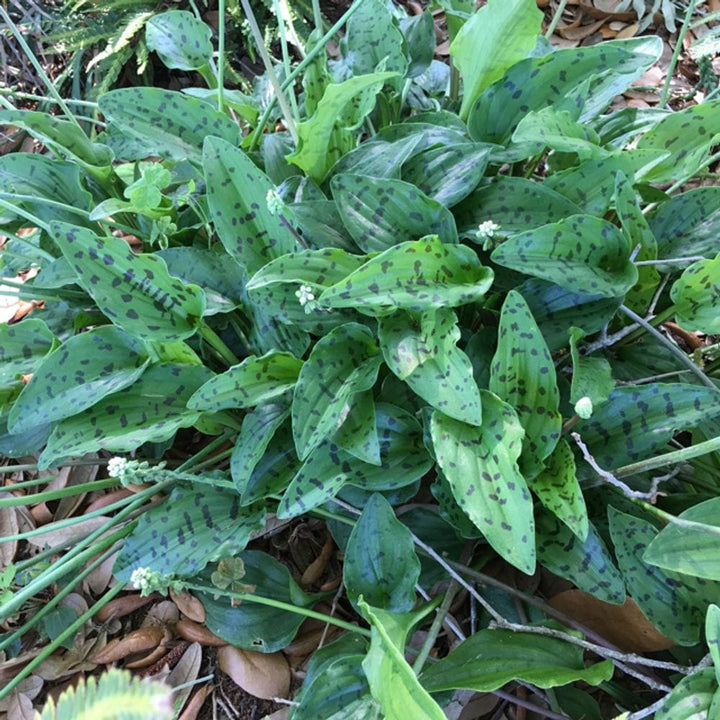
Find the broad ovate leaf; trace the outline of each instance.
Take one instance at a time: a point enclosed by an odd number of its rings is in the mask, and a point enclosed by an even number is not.
[[[454,219],[449,210],[439,202],[427,196],[415,185],[392,178],[378,178],[354,174],[336,174],[330,184],[337,208],[343,223],[357,245],[365,252],[382,251],[406,241],[412,241],[429,234],[437,235],[443,242],[457,243],[457,232]]]
[[[414,392],[433,407],[460,421],[479,426],[482,420],[479,390],[473,376],[472,364],[466,354],[456,346],[461,336],[456,315],[450,308],[438,308],[415,313],[400,311],[379,319],[378,333],[385,362],[396,376],[407,383]]]
[[[192,426],[198,419],[201,413],[187,409],[187,400],[199,386],[208,380],[212,373],[205,366],[164,363],[148,367],[138,381],[122,390],[106,396],[83,413],[62,420],[54,429],[40,460],[41,467],[49,467],[54,461],[103,449],[116,452],[132,451],[146,442],[167,441],[178,429]]]
[[[715,716],[710,714],[711,707],[718,708],[718,682],[715,676],[715,669],[708,667],[701,669],[689,676],[682,678],[667,697],[664,703],[655,716],[655,720],[709,720]]]
[[[211,105],[198,98],[191,97],[180,92],[151,87],[133,87],[113,90],[103,94],[99,100],[100,111],[108,123],[104,141],[116,152],[118,157],[129,160],[143,159],[149,156],[157,156],[176,161],[189,160],[199,165],[202,160],[203,141],[211,136],[223,139],[232,145],[237,145],[240,136],[239,125],[227,115],[219,112]]]
[[[190,71],[199,69],[211,62],[213,51],[211,39],[212,31],[209,25],[195,17],[190,11],[172,10],[156,14],[147,21],[145,28],[145,38],[148,49],[153,50],[157,53],[165,66],[169,68]]]
[[[332,308],[354,308],[371,315],[385,315],[398,308],[421,310],[437,307],[453,307],[473,302],[482,298],[492,285],[493,271],[482,265],[476,253],[470,248],[460,245],[442,243],[437,236],[429,236],[419,240],[404,242],[373,257],[344,279],[324,291],[318,300]]]
[[[162,504],[148,509],[141,515],[137,525],[123,546],[114,567],[114,573],[120,581],[129,582],[134,569],[145,568],[159,572],[164,576],[193,577],[205,568],[208,563],[243,551],[252,534],[264,526],[265,514],[263,506],[241,507],[239,495],[234,491],[207,483],[200,488],[176,487]]]
[[[628,593],[637,603],[643,613],[659,631],[681,645],[693,645],[698,641],[700,629],[699,613],[690,598],[686,586],[669,574],[647,563],[643,558],[646,548],[657,535],[657,531],[649,522],[622,512],[610,506],[608,510],[610,531],[619,568],[623,575]]]
[[[145,344],[117,327],[111,325],[100,327],[70,338],[56,351],[48,356],[40,363],[15,403],[9,416],[8,425],[11,432],[18,433],[42,424],[56,421],[82,412],[106,396],[121,390],[135,382],[149,363],[149,354]]]
[[[219,137],[208,136],[203,145],[203,166],[211,219],[224,246],[232,258],[251,275],[272,260],[297,248],[292,217],[288,209],[283,207],[276,215],[269,206],[267,194],[275,192],[275,187],[263,172],[259,170],[244,152],[231,143]]]
[[[63,223],[53,222],[51,226],[52,236],[76,274],[78,282],[94,300],[102,312],[116,325],[137,338],[165,342],[186,339],[196,333],[205,309],[205,297],[200,287],[183,283],[169,274],[164,261],[155,254],[135,254],[126,242],[118,238],[97,236],[92,231]]]
[[[437,461],[449,483],[456,501],[486,538],[492,547],[506,560],[525,573],[533,574],[535,566],[535,531],[532,499],[525,480],[519,470],[517,463],[522,448],[521,442],[525,433],[515,411],[490,391],[481,391],[483,414],[483,427],[476,427],[455,420],[436,410],[432,413],[430,427],[433,446]]]
[[[517,234],[500,245],[492,254],[492,260],[503,266],[549,281],[567,289],[610,298],[624,295],[637,281],[638,271],[630,259],[632,248],[626,236],[614,225],[606,220],[588,215],[574,215],[555,223]]]
[[[580,680],[596,686],[613,675],[613,663],[608,660],[585,667],[582,648],[557,638],[497,629],[486,629],[475,633],[456,648],[446,657],[425,669],[421,676],[422,686],[433,692],[457,689],[472,689],[482,693],[499,689],[509,682],[521,680],[542,688],[550,688],[564,685]]]
[[[408,620],[414,620],[413,616],[401,615],[371,607],[361,599],[358,604],[362,613],[371,625],[371,643],[369,652],[362,664],[373,698],[379,703],[386,720],[405,720],[410,717],[426,720],[445,720],[445,714],[418,680],[412,668],[404,658],[404,646],[409,627]]]
[[[466,120],[470,109],[484,89],[502,76],[507,69],[530,54],[541,31],[542,14],[533,0],[491,0],[488,4],[478,10],[463,26],[451,44],[450,51],[453,62],[463,77],[463,100],[459,116]],[[483,52],[477,52],[480,46]]]
[[[324,439],[337,430],[344,421],[349,408],[348,400],[354,393],[367,390],[374,385],[382,358],[370,331],[364,326],[354,323],[348,323],[335,329],[317,342],[299,373],[294,390],[292,409],[293,432],[299,458],[304,459]]]
[[[525,300],[519,292],[510,290],[502,307],[498,332],[498,345],[491,367],[489,390],[513,407],[525,432],[520,464],[527,479],[534,477],[545,467],[543,461],[551,454],[559,439],[562,420],[559,410],[559,395],[554,364],[546,343]]]
[[[416,554],[411,533],[405,525],[397,519],[391,506],[381,494],[375,492],[368,501],[349,538],[343,568],[343,578],[349,598],[356,602],[360,596],[375,607],[395,612],[406,612],[412,609],[416,600],[415,586],[420,574],[420,562]]]
[[[664,569],[685,574],[694,577],[720,581],[720,554],[717,549],[720,545],[720,498],[713,498],[697,504],[681,513],[677,523],[670,522],[649,545],[643,557],[646,562]]]
[[[250,356],[223,373],[212,378],[194,393],[188,403],[188,407],[195,410],[210,411],[214,412],[223,409],[252,407],[279,397],[294,387],[303,364],[302,362],[289,353],[272,351],[260,357]]]
[[[714,259],[698,261],[686,268],[678,280],[673,284],[670,294],[671,299],[675,304],[675,319],[684,328],[690,331],[699,331],[706,334],[720,333],[720,253]]]

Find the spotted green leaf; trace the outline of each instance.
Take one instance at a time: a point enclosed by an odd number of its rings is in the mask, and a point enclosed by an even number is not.
[[[568,328],[574,326],[582,327],[587,333],[593,333],[602,329],[614,315],[620,303],[621,298],[604,298],[598,295],[585,295],[536,278],[530,278],[516,288],[523,295],[551,351],[554,351],[568,344]]]
[[[435,408],[449,416],[466,423],[479,426],[482,420],[479,390],[474,380],[472,366],[466,354],[456,346],[461,337],[456,315],[450,308],[437,308],[415,313],[400,311],[379,320],[378,333],[385,362],[394,374],[409,385],[414,392]]]
[[[592,524],[588,525],[586,520],[586,536],[582,540],[556,518],[545,512],[541,512],[536,515],[537,527],[537,544],[538,562],[557,575],[571,582],[577,587],[605,602],[622,605],[626,597],[624,581],[613,560],[602,538]]]
[[[607,212],[611,204],[616,181],[616,173],[620,172],[635,182],[640,181],[646,172],[656,164],[663,155],[657,151],[649,150],[642,151],[635,149],[624,150],[608,157],[588,159],[563,171],[555,173],[545,180],[543,186],[554,190],[572,202],[585,213],[600,216]]]
[[[469,111],[483,90],[501,77],[514,64],[528,56],[535,46],[536,40],[541,31],[542,14],[532,0],[492,0],[474,13],[462,27],[450,46],[450,54],[463,79],[463,99],[459,116],[466,121]],[[480,46],[483,50],[478,52]]]
[[[230,463],[231,474],[236,487],[243,498],[242,503],[247,505],[245,493],[253,472],[279,427],[289,416],[289,403],[266,403],[247,413],[243,420],[241,431],[236,440]]]
[[[3,197],[9,201],[15,202],[29,212],[44,221],[56,220],[80,224],[85,223],[81,212],[90,209],[92,201],[90,193],[85,190],[80,182],[80,165],[51,158],[45,155],[26,153],[11,153],[0,157],[0,185],[5,193],[11,193]],[[55,203],[77,208],[80,212],[74,212]],[[15,198],[16,195],[26,196],[26,199]],[[2,208],[4,213],[8,212],[6,208]]]
[[[428,8],[418,15],[401,18],[399,26],[404,38],[407,49],[407,54],[409,61],[409,66],[406,73],[406,77],[415,78],[427,71],[433,59],[436,41],[434,18]]]
[[[710,100],[700,104],[690,106],[682,110],[668,114],[642,137],[637,144],[638,149],[656,149],[668,153],[666,157],[646,174],[645,179],[650,182],[661,183],[692,176],[698,171],[712,146],[716,144],[720,135],[718,128],[720,121],[720,100]]]
[[[514,410],[492,393],[482,390],[483,424],[480,428],[459,422],[437,411],[432,412],[430,430],[437,461],[449,483],[456,501],[483,534],[494,549],[507,561],[525,573],[532,574],[535,568],[535,534],[532,499],[525,480],[518,469],[517,462],[521,452],[521,442],[524,431]]]
[[[697,504],[680,514],[679,518],[684,524],[669,523],[649,545],[643,557],[646,562],[664,569],[696,577],[720,581],[720,556],[718,552],[720,541],[720,499],[714,498]]]
[[[499,234],[505,235],[540,227],[580,212],[578,206],[550,188],[545,183],[541,184],[521,178],[500,176],[479,187],[454,209],[459,232],[475,240],[479,224],[489,220],[500,226]]]
[[[241,150],[220,137],[207,137],[203,147],[203,166],[207,187],[210,215],[220,238],[228,253],[251,275],[275,258],[295,250],[297,245],[293,230],[293,220],[286,208],[275,215],[268,206],[268,192],[275,192],[275,187]]]
[[[622,512],[610,506],[608,510],[610,531],[619,568],[624,578],[628,594],[634,599],[644,614],[658,630],[681,645],[694,645],[699,639],[700,624],[696,608],[691,604],[686,586],[660,569],[643,562],[643,554],[650,543],[657,535],[657,531],[649,522]]]
[[[92,142],[76,122],[41,112],[21,110],[0,110],[0,122],[22,128],[59,156],[68,158],[101,178],[108,177],[114,157],[110,148],[104,144]]]
[[[485,692],[494,691],[513,681],[523,681],[542,688],[558,687],[579,680],[595,685],[610,679],[613,673],[613,663],[607,660],[586,667],[581,648],[556,638],[498,629],[485,629],[475,633],[456,648],[446,657],[425,669],[420,678],[423,686],[432,692],[462,688]]]
[[[720,253],[714,259],[695,262],[684,270],[680,278],[673,284],[670,294],[671,299],[675,304],[675,319],[681,326],[690,331],[699,331],[707,334],[720,333]]]
[[[373,697],[378,703],[386,720],[405,720],[409,718],[423,718],[423,720],[445,720],[445,715],[440,707],[420,683],[412,668],[404,658],[405,642],[410,629],[427,610],[404,614],[396,613],[372,607],[362,599],[358,603],[361,612],[371,626],[371,641],[370,648],[362,664]]]
[[[135,254],[123,240],[112,237],[99,237],[89,230],[55,222],[50,224],[53,238],[72,267],[80,284],[94,300],[102,312],[115,324],[137,338],[159,341],[173,341],[188,338],[196,332],[205,310],[205,296],[198,286],[186,285],[170,275],[164,261],[155,254]]]
[[[440,469],[437,469],[437,479],[431,486],[431,492],[438,504],[438,514],[443,520],[454,528],[458,535],[464,538],[476,538],[481,536],[480,532],[465,512],[461,508],[455,498],[451,485]]]
[[[244,273],[241,267],[234,263],[229,263],[225,254],[195,246],[193,247],[174,247],[156,252],[166,263],[169,273],[186,283],[200,286],[205,294],[207,305],[204,316],[230,312],[244,302],[242,289],[245,281]]]
[[[248,415],[248,427],[243,423],[242,437],[250,442],[255,438],[260,445],[267,444],[259,460],[255,461],[253,448],[246,445],[243,451],[237,450],[243,456],[236,460],[236,469],[233,478],[239,491],[242,495],[242,504],[245,505],[272,495],[277,495],[282,493],[297,473],[300,466],[294,447],[290,422],[282,423],[270,438],[271,427],[276,424],[274,420],[282,409],[262,406]],[[237,465],[241,461],[249,465],[254,463],[248,478],[241,466],[239,475]]]
[[[279,517],[295,517],[323,504],[335,496],[346,483],[367,491],[393,490],[411,485],[428,471],[432,464],[432,460],[423,445],[422,430],[413,416],[397,407],[379,402],[376,406],[376,420],[380,451],[380,464],[376,465],[363,462],[341,448],[331,439],[323,441],[310,455],[294,476],[282,498],[277,513]]]
[[[199,417],[199,412],[187,410],[187,401],[194,391],[208,379],[211,373],[206,367],[196,365],[160,364],[149,367],[135,383],[121,391],[105,397],[83,413],[62,420],[54,429],[40,460],[41,467],[49,467],[56,460],[104,449],[117,452],[131,451],[147,442],[159,442],[169,439],[179,428],[190,427]]]
[[[374,72],[370,74],[352,77],[341,83],[334,83],[328,85],[312,117],[298,124],[297,129],[299,140],[298,149],[286,158],[299,167],[317,182],[321,182],[332,165],[342,153],[329,147],[337,122],[348,129],[359,126],[375,105],[375,98],[386,81],[397,76],[396,72]]]
[[[22,374],[29,374],[33,373],[38,364],[55,349],[57,342],[53,334],[42,320],[31,317],[12,325],[5,323],[0,323],[0,386],[12,383]]]
[[[706,639],[715,671],[716,679],[720,684],[720,607],[715,604],[711,604],[707,610],[706,616],[705,633]]]
[[[561,521],[582,541],[586,538],[588,531],[588,518],[586,505],[581,488],[576,476],[576,467],[573,453],[566,440],[560,439],[549,457],[545,460],[545,468],[535,477],[528,480],[530,487],[545,508],[551,512]]]
[[[506,144],[520,121],[528,112],[550,106],[557,106],[565,110],[574,110],[574,118],[584,120],[598,113],[658,59],[662,51],[662,42],[657,37],[610,41],[592,46],[556,50],[543,56],[524,59],[514,65],[480,95],[470,109],[467,117],[469,133],[474,140]]]
[[[13,407],[8,420],[10,432],[17,433],[25,431],[37,425],[56,421],[82,412],[106,396],[119,391],[135,382],[141,375],[150,361],[148,350],[143,343],[114,325],[96,328],[68,339],[63,345],[44,359],[36,368],[32,378],[23,390]]]
[[[429,236],[414,242],[404,242],[373,257],[343,280],[324,291],[319,302],[333,308],[356,308],[369,315],[384,315],[398,308],[421,310],[437,307],[453,307],[473,302],[481,299],[492,285],[493,271],[482,265],[476,253],[468,247],[442,243],[437,236]]]
[[[700,187],[678,195],[665,202],[648,218],[648,222],[657,240],[659,258],[678,258],[692,256],[703,256],[710,257],[717,252],[717,238],[720,231],[720,187]]]
[[[211,39],[212,33],[210,26],[187,11],[173,10],[157,14],[150,18],[145,26],[145,38],[148,49],[156,52],[167,68],[190,71],[199,69],[211,62],[213,51]]]
[[[349,323],[333,330],[317,342],[299,373],[293,396],[292,413],[293,430],[298,456],[303,460],[323,440],[336,431],[347,417],[349,399],[354,393],[368,390],[375,382],[382,357],[370,331],[364,326],[354,323]]]
[[[244,600],[233,608],[229,598],[209,592],[197,594],[206,610],[206,626],[214,633],[234,646],[266,653],[276,652],[284,648],[291,642],[304,619],[302,614],[279,609],[270,605]],[[246,550],[239,555],[244,564],[245,574],[242,579],[243,584],[255,586],[257,595],[291,605],[307,608],[318,600],[301,591],[285,566],[266,553],[254,550]],[[205,579],[209,578],[209,567],[204,574]]]
[[[707,667],[699,670],[692,674],[681,679],[666,698],[663,704],[654,716],[656,720],[709,720],[715,717],[711,712],[711,707],[719,709],[718,697],[720,694],[714,668]]]
[[[657,256],[657,243],[640,206],[639,199],[627,177],[619,171],[616,175],[614,195],[615,207],[622,230],[628,238],[632,247],[638,249],[633,260],[638,261],[656,260]],[[624,303],[644,317],[660,282],[660,276],[656,268],[651,265],[638,266],[638,280],[628,293]]]
[[[492,260],[503,266],[549,281],[569,290],[610,298],[624,295],[637,282],[638,272],[636,267],[630,260],[631,246],[624,234],[614,225],[606,220],[588,215],[573,215],[566,219],[515,235],[499,246],[492,254]]]
[[[352,174],[340,174],[333,177],[330,184],[335,201],[343,223],[357,245],[365,252],[379,252],[400,244],[430,234],[438,235],[443,242],[450,243],[458,242],[454,219],[449,210],[437,201],[428,197],[415,185],[395,179],[377,178]]]
[[[353,255],[339,248],[325,248],[320,250],[304,250],[279,257],[260,269],[247,283],[246,288],[253,306],[281,321],[316,334],[324,334],[331,329],[356,318],[356,314],[349,310],[328,312],[328,308],[317,302],[324,289],[341,280],[363,265],[366,257]],[[310,288],[305,294],[306,303],[301,302],[301,285]],[[313,295],[312,299],[308,297],[307,292]]]
[[[489,159],[490,147],[479,143],[461,143],[450,147],[435,147],[418,154],[403,164],[402,173],[403,180],[416,186],[430,198],[446,207],[452,207],[469,195],[481,181]]]
[[[367,641],[356,633],[344,634],[337,640],[316,650],[309,659],[305,678],[302,686],[293,698],[297,703],[290,711],[289,720],[307,720],[311,718],[323,718],[327,720],[383,720],[380,710],[369,694],[369,689],[361,664],[367,651]]]
[[[372,73],[380,69],[396,72],[398,82],[406,72],[408,65],[404,38],[398,27],[397,21],[388,5],[381,0],[362,0],[358,9],[348,20],[344,42],[343,59],[336,64],[335,73],[344,79],[350,75],[359,76]]]
[[[372,390],[356,393],[349,398],[349,411],[346,419],[336,433],[334,439],[341,448],[363,462],[375,465],[381,465],[380,446],[378,435],[374,400]]]
[[[581,355],[577,344],[585,335],[584,331],[574,326],[569,329],[572,364],[573,371],[571,383],[570,402],[574,405],[585,398],[587,413],[579,415],[586,419],[592,414],[593,408],[605,402],[615,387],[615,383],[612,377],[612,369],[607,359],[603,357],[593,357]],[[587,407],[587,400],[591,403]]]
[[[709,388],[683,383],[666,384],[658,383],[649,383],[634,387],[621,387],[613,391],[606,402],[595,409],[591,418],[580,422],[575,428],[600,466],[606,469],[616,468],[660,453],[677,430],[688,429],[720,415],[720,393]]]
[[[133,87],[113,90],[101,95],[99,102],[100,111],[105,117],[108,123],[105,140],[118,156],[127,160],[142,159],[149,156],[160,156],[165,159],[179,161],[187,159],[199,165],[202,160],[203,141],[208,137],[219,137],[236,146],[240,135],[238,125],[226,115],[219,112],[206,102],[179,92],[150,87]]]
[[[212,378],[195,392],[188,402],[188,407],[193,410],[210,411],[214,412],[223,409],[252,407],[276,398],[294,387],[303,363],[289,353],[281,352],[271,352],[259,357],[251,356],[225,372]]]
[[[529,112],[519,122],[512,136],[512,143],[519,145],[526,143],[531,147],[538,144],[540,152],[546,147],[559,152],[576,153],[580,161],[592,158],[603,158],[608,155],[609,151],[601,147],[598,135],[590,126],[578,122],[573,113],[550,106]]]
[[[526,480],[535,477],[544,467],[543,460],[551,454],[560,436],[562,420],[559,410],[559,395],[554,364],[542,335],[522,295],[512,289],[507,295],[502,307],[498,332],[498,345],[491,367],[489,390],[514,408],[525,433],[520,463]]]
[[[242,551],[250,540],[251,534],[264,526],[265,513],[263,507],[242,508],[238,496],[234,491],[207,483],[200,488],[176,487],[162,504],[147,510],[142,514],[135,529],[126,540],[114,566],[114,573],[121,582],[129,582],[133,571],[141,567],[160,572],[165,576],[194,577],[210,562]]]
[[[416,598],[415,587],[420,575],[420,562],[416,553],[411,533],[405,525],[397,519],[391,506],[381,494],[375,492],[369,499],[351,533],[345,555],[343,567],[343,579],[349,598],[355,603],[361,596],[375,607],[394,612],[407,612],[413,608]]]
[[[423,143],[424,136],[422,132],[409,132],[406,136],[390,142],[384,140],[374,139],[362,143],[357,147],[344,155],[333,165],[328,174],[327,180],[338,174],[351,174],[369,176],[377,178],[391,178],[400,179],[402,165],[417,153],[419,148]]]

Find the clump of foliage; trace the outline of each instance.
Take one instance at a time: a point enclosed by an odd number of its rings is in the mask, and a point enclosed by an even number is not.
[[[317,32],[303,61],[282,82],[270,68],[260,98],[245,98],[216,87],[185,93],[142,87],[111,90],[98,99],[105,130],[89,138],[73,120],[36,112],[4,111],[0,119],[38,137],[53,154],[0,157],[4,276],[33,266],[40,271],[17,292],[45,305],[20,322],[0,328],[0,452],[16,458],[39,452],[39,468],[55,467],[90,453],[135,453],[157,459],[191,428],[208,439],[205,448],[179,467],[113,461],[116,481],[150,483],[119,504],[114,518],[22,587],[18,582],[1,612],[7,618],[38,592],[100,552],[121,545],[114,574],[152,589],[189,587],[205,605],[207,627],[234,646],[271,653],[286,647],[323,593],[304,592],[283,564],[249,545],[272,515],[286,521],[308,515],[324,518],[344,555],[343,592],[363,625],[326,618],[349,632],[314,654],[291,718],[440,718],[453,689],[492,691],[519,680],[547,690],[581,681],[611,690],[614,668],[661,692],[649,710],[621,695],[618,708],[673,719],[683,704],[718,709],[717,667],[720,499],[718,359],[715,346],[687,353],[657,329],[665,321],[710,335],[720,333],[719,187],[676,191],[706,165],[720,119],[720,100],[674,112],[605,109],[661,56],[661,42],[652,36],[557,51],[540,35],[541,16],[533,0],[494,1],[471,16],[458,11],[451,52],[463,92],[455,98],[449,68],[433,60],[434,30],[430,13],[398,19],[381,0],[361,0],[347,13],[341,60],[329,64]],[[541,565],[595,599],[616,607],[631,597],[647,619],[679,649],[675,662],[625,656],[596,637],[583,639],[536,611],[521,619],[506,601],[515,590],[479,572],[492,557],[530,575]],[[170,64],[209,68],[206,29],[189,14],[175,11],[161,18],[173,31],[156,51]],[[442,620],[459,586],[483,609],[479,621],[442,660],[429,660]],[[428,638],[412,666],[405,655],[409,633],[429,624]],[[284,128],[263,133],[275,100],[283,100]],[[578,691],[583,712],[598,712],[593,697]],[[566,712],[559,692],[552,701],[556,714]],[[22,629],[0,641],[6,648]]]

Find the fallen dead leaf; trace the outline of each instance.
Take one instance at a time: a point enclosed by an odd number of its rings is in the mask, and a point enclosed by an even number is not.
[[[178,720],[196,720],[203,705],[208,697],[214,690],[213,686],[209,685],[206,685],[199,688],[192,696],[186,704],[182,712],[178,717]]]
[[[177,691],[175,697],[180,707],[184,704],[192,691],[192,686],[186,684],[191,683],[197,680],[202,661],[202,648],[198,643],[190,644],[170,672],[165,681],[172,687],[177,687],[183,685],[188,685]]]
[[[178,608],[180,612],[190,620],[199,623],[205,623],[205,610],[200,600],[194,597],[188,590],[184,589],[178,594],[171,588],[169,594],[170,598]]]
[[[277,697],[283,698],[287,696],[290,690],[291,678],[290,668],[283,654],[279,652],[266,654],[242,649],[228,645],[217,650],[217,663],[219,668],[229,676],[242,689],[255,697],[270,700]]]
[[[176,630],[179,636],[191,642],[197,642],[204,646],[216,647],[220,647],[229,644],[217,636],[202,624],[187,620],[181,620],[176,623]]]
[[[626,652],[642,653],[660,651],[671,647],[676,644],[657,630],[644,615],[633,599],[628,596],[623,605],[616,605],[604,602],[581,590],[574,589],[560,593],[549,600],[551,606],[593,630],[620,649]]]

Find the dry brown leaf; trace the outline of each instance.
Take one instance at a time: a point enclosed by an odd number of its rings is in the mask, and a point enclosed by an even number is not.
[[[113,576],[113,567],[118,553],[113,553],[87,576],[83,581],[82,586],[83,592],[96,596],[102,595],[109,586]]]
[[[213,686],[209,685],[204,685],[197,690],[192,696],[187,703],[181,714],[179,715],[178,720],[196,720],[207,698],[214,690]]]
[[[129,669],[138,669],[147,668],[156,664],[168,654],[173,637],[169,629],[165,626],[162,639],[156,648],[150,652],[134,660],[130,658],[125,663],[125,667]]]
[[[193,596],[188,590],[184,589],[178,594],[171,588],[169,592],[170,599],[175,603],[181,613],[185,615],[190,620],[199,623],[205,623],[205,610],[200,600]]]
[[[101,517],[88,518],[68,527],[52,529],[52,526],[48,526],[48,531],[40,535],[29,538],[28,542],[33,545],[40,548],[47,546],[51,547],[63,544],[70,545],[85,537],[101,526],[109,521],[110,517],[100,516]]]
[[[154,594],[147,596],[143,596],[138,593],[114,598],[99,610],[94,617],[97,622],[103,623],[112,618],[120,618],[128,615],[147,604],[156,600],[161,596]]]
[[[23,653],[15,658],[5,659],[0,663],[0,687],[3,687],[14,678],[21,669],[29,662],[39,654],[40,648]]]
[[[35,716],[32,700],[26,695],[15,690],[13,690],[9,698],[8,711],[8,717],[14,720],[34,720]]]
[[[31,700],[37,697],[43,688],[44,682],[42,678],[36,675],[32,675],[22,680],[16,687],[15,692],[27,697]],[[11,694],[0,700],[0,711],[5,712],[9,712],[11,703]]]
[[[583,40],[589,37],[599,30],[605,24],[605,20],[599,20],[590,24],[567,28],[563,34],[562,32],[563,37],[569,40]]]
[[[139,628],[129,632],[125,637],[109,643],[94,656],[94,663],[99,664],[110,664],[134,654],[154,650],[164,639],[164,628],[157,626]]]
[[[188,647],[167,677],[166,682],[172,687],[176,687],[194,682],[198,677],[202,661],[202,649],[199,644],[193,643]],[[177,691],[174,698],[178,701],[178,706],[184,704],[192,691],[192,686],[187,686]]]
[[[99,510],[101,510],[110,505],[134,494],[133,492],[126,488],[121,488],[114,491],[105,493],[95,499],[84,509],[84,513],[90,513]]]
[[[0,509],[0,537],[6,538],[18,534],[18,517],[16,508],[12,507],[4,507]],[[14,561],[17,548],[17,541],[6,541],[0,544],[0,570],[7,568]],[[10,493],[2,493],[0,496],[4,498],[10,497]]]
[[[94,481],[99,471],[98,465],[80,465],[78,466],[69,466],[66,481],[66,486],[70,487]],[[77,509],[84,501],[87,495],[86,493],[80,493],[76,495],[66,496],[59,501],[54,517],[55,520],[63,519],[71,517],[75,514]],[[89,458],[98,457],[95,455],[90,455]]]
[[[289,717],[289,713],[290,709],[289,707],[282,707],[271,714],[267,716],[265,720],[285,720]]]
[[[143,627],[160,624],[165,625],[170,625],[176,623],[179,619],[179,612],[176,605],[171,600],[164,600],[156,603],[150,608],[141,625]]]
[[[242,649],[228,645],[217,650],[217,659],[218,667],[229,676],[241,688],[255,697],[269,700],[277,697],[286,698],[290,690],[291,674],[287,661],[282,653],[278,652],[266,654]]]
[[[616,605],[604,602],[581,590],[574,589],[560,593],[549,600],[551,606],[591,629],[625,652],[643,653],[665,650],[676,644],[657,630],[644,615],[633,599],[628,596],[623,605]]]
[[[219,647],[229,644],[217,636],[202,624],[187,620],[181,620],[176,623],[176,630],[180,637],[191,642],[197,642],[204,646]]]

